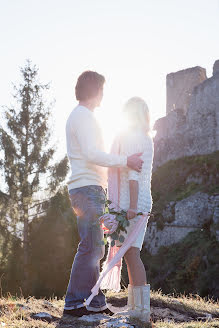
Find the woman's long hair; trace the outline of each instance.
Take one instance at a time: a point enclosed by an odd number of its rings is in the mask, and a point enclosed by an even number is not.
[[[143,130],[147,135],[149,134],[151,130],[150,125],[150,116],[148,107],[146,103],[142,98],[138,97],[133,97],[128,100],[123,109],[123,113],[128,123],[129,127],[136,129],[143,129]]]

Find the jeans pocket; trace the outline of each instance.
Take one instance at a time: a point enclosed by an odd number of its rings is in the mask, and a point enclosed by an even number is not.
[[[82,192],[75,190],[70,193],[69,192],[69,197],[73,211],[77,217],[79,217],[83,215],[83,204],[85,201],[83,194],[80,193]]]

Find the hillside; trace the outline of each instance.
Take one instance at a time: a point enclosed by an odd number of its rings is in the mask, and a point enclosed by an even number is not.
[[[169,161],[155,170],[152,177],[152,186],[153,206],[152,210],[154,217],[150,219],[145,239],[145,245],[148,251],[152,254],[156,254],[161,246],[168,246],[179,242],[191,232],[200,230],[207,227],[210,229],[212,235],[219,241],[219,169],[219,153],[218,151],[208,155],[191,156]]]
[[[153,172],[152,183],[152,189],[154,205],[153,209],[156,214],[162,213],[166,203],[173,201],[179,201],[195,193],[200,192],[207,193],[210,195],[219,194],[219,150],[211,154],[191,156],[181,158],[175,160],[171,160],[158,168]]]

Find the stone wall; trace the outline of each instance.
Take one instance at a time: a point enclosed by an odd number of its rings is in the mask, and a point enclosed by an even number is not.
[[[193,155],[209,154],[219,149],[219,61],[216,61],[214,65],[214,75],[210,78],[199,84],[193,89],[191,96],[188,97],[187,90],[185,87],[185,77],[186,71],[191,77],[190,70],[191,70],[204,78],[204,73],[200,67],[182,71],[179,72],[179,77],[183,75],[182,84],[182,94],[185,94],[181,98],[179,97],[182,107],[174,110],[170,111],[170,105],[174,100],[175,95],[170,96],[167,100],[168,105],[167,110],[168,114],[164,117],[159,119],[155,122],[154,128],[157,132],[157,133],[154,139],[155,146],[154,161],[154,169],[170,160]],[[167,79],[167,91],[170,87],[168,85],[171,80],[175,81],[175,79],[171,73]],[[180,79],[177,75],[177,83],[175,88],[179,94],[179,83]],[[193,85],[195,78],[188,85]],[[180,106],[179,101],[177,106]]]
[[[216,60],[213,67],[213,75],[216,75],[214,74],[219,73],[219,60]]]
[[[167,205],[162,214],[165,220],[171,219],[171,223],[165,223],[162,231],[157,229],[156,221],[149,224],[146,232],[144,245],[152,254],[156,254],[160,246],[168,246],[174,243],[178,242],[182,239],[190,232],[198,229],[202,229],[204,224],[206,224],[211,221],[214,225],[214,232],[218,241],[219,241],[219,195],[215,195],[209,196],[207,193],[198,192],[178,202],[171,202]],[[172,221],[172,215],[174,216]]]
[[[173,73],[168,74],[166,78],[166,92],[167,96],[166,101],[166,114],[170,113],[173,110],[180,108],[184,110],[186,113],[194,87],[202,82],[207,79],[206,72],[204,68],[198,66],[196,67],[190,68]]]
[[[154,158],[153,169],[156,170],[156,168],[171,160],[193,155],[200,155],[209,154],[219,150],[219,60],[214,64],[212,77],[207,79],[205,69],[200,67],[196,67],[173,73],[167,75],[167,115],[159,119],[155,122],[154,128],[157,132],[154,141]],[[156,222],[150,223],[146,232],[145,241],[145,245],[149,251],[153,254],[157,252],[160,246],[168,246],[181,240],[190,232],[200,228],[211,219],[212,222],[211,227],[219,242],[219,195],[209,195],[205,193],[199,192],[177,202],[170,202],[166,207],[161,214],[164,224],[163,229],[159,230]],[[188,176],[186,182],[192,182],[202,184],[201,178]]]

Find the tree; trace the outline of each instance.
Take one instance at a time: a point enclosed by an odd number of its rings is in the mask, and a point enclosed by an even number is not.
[[[7,221],[14,234],[17,234],[21,225],[21,237],[23,253],[23,257],[24,283],[22,287],[24,295],[28,293],[29,270],[29,225],[33,216],[45,209],[46,200],[40,200],[36,198],[37,193],[43,190],[42,182],[46,176],[48,186],[43,189],[50,195],[55,192],[57,188],[64,179],[68,170],[68,161],[66,156],[58,163],[52,164],[53,157],[55,152],[54,146],[49,146],[51,138],[51,131],[49,125],[52,105],[45,102],[45,96],[46,92],[49,88],[48,84],[41,84],[38,80],[38,69],[28,59],[21,71],[22,81],[18,87],[14,85],[14,105],[9,107],[4,107],[4,119],[5,127],[0,126],[0,143],[2,151],[4,155],[2,160],[0,160],[0,167],[6,188],[4,194],[7,199],[7,213],[4,213],[4,221]]]
[[[45,216],[40,217],[32,220],[30,227],[31,251],[31,255],[34,260],[31,264],[31,284],[32,294],[36,297],[51,297],[55,295],[58,297],[62,297],[66,291],[72,264],[72,260],[76,254],[79,240],[77,225],[77,220],[72,210],[67,187],[65,186],[59,189],[55,196],[51,197]]]

